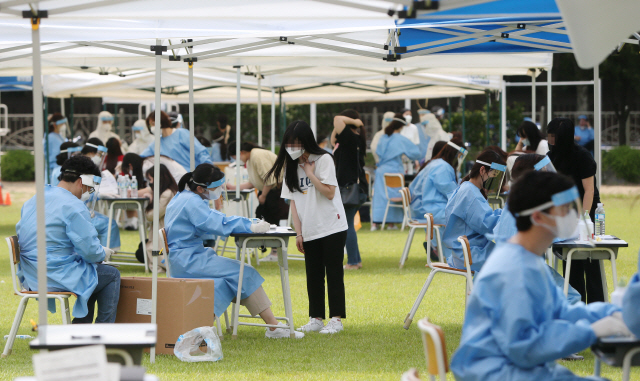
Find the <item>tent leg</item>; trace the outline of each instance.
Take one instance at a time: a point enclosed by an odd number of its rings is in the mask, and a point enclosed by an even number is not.
[[[275,153],[275,123],[276,125],[275,118],[276,109],[275,102],[275,90],[273,87],[271,90],[271,152]]]
[[[601,82],[599,74],[599,64],[594,67],[594,156],[597,166],[596,179],[598,188],[601,187],[602,163],[601,144],[602,146],[601,133]]]
[[[532,93],[532,102],[531,111],[532,115],[531,118],[533,123],[536,123],[537,120],[536,115],[536,69],[532,69],[532,85],[531,89]]]
[[[462,117],[462,135],[463,145],[466,141],[466,114],[465,116],[466,109],[465,105],[466,101],[466,97],[463,96],[461,99]]]
[[[506,84],[503,83],[500,95],[501,123],[501,148],[506,151],[507,149],[507,111],[506,88]]]
[[[552,70],[550,67],[547,73],[547,117],[546,124],[548,125],[549,122],[553,119],[552,112]],[[546,131],[546,127],[543,127],[543,130]]]
[[[262,77],[260,72],[260,68],[258,65],[257,70],[257,116],[258,138],[258,146],[262,147],[262,142],[263,138],[262,133],[262,108],[261,91],[262,93],[261,85],[261,81]]]
[[[236,87],[237,91],[236,112],[236,164],[237,164],[240,157],[241,134],[240,130],[241,126],[241,66],[234,66],[236,69],[236,76],[237,82]],[[236,206],[236,215],[240,215],[240,208],[241,200],[240,189],[241,181],[242,177],[240,168],[236,165],[236,199],[238,202]]]
[[[194,101],[193,78],[193,62],[189,61],[188,65],[188,69],[189,95],[189,120],[190,142],[190,171],[194,171],[195,167],[195,144],[194,140],[195,130]]]
[[[316,103],[311,103],[310,106],[310,126],[313,133],[316,138],[317,138],[317,107]]]

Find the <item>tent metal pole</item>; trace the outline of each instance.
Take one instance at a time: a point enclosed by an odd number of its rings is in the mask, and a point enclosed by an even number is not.
[[[161,69],[162,51],[161,45],[162,39],[156,39],[155,54],[155,67],[155,116],[154,135],[155,139],[154,152],[154,179],[160,179],[160,164],[161,116],[161,79],[162,73]],[[158,268],[159,244],[159,208],[154,208],[153,213],[153,224],[152,235],[153,239],[152,246],[152,310],[151,323],[156,325],[157,319]],[[153,200],[160,200],[160,186],[154,188]],[[150,362],[155,363],[155,347],[151,347]]]
[[[599,74],[599,64],[594,67],[594,142],[595,140],[594,149],[594,158],[597,164],[596,181],[599,189],[601,186],[602,164],[601,144],[602,146],[601,135],[601,82]]]
[[[193,62],[189,60],[188,67],[188,71],[189,79],[188,77],[189,87],[189,120],[190,142],[190,171],[193,172],[195,168],[195,137],[194,139],[195,131],[194,99],[193,70]]]
[[[489,139],[489,134],[490,114],[490,92],[486,90],[486,125],[485,132],[486,140],[485,138],[486,146],[490,146]]]
[[[532,114],[531,118],[533,123],[536,123],[536,69],[532,69],[532,80],[531,85],[532,99],[531,112]]]
[[[465,105],[466,97],[463,96],[461,99],[462,117],[462,140],[464,145],[466,141],[466,117],[465,112],[466,114]]]
[[[406,108],[410,110],[411,108],[411,99],[407,98],[404,101],[404,108]]]
[[[271,152],[275,153],[275,141],[276,129],[275,130],[276,121],[275,123],[276,117],[275,92],[275,88],[272,87],[271,90]]]
[[[65,108],[65,98],[60,98],[60,109],[61,109],[60,113],[64,116],[66,117]]]
[[[32,90],[34,121],[34,149],[36,193],[36,203],[37,255],[38,313],[39,336],[42,343],[46,337],[45,331],[47,324],[47,312],[48,300],[46,296],[47,292],[46,240],[45,207],[45,168],[43,165],[45,162],[48,169],[48,163],[44,155],[44,147],[36,143],[41,141],[44,137],[44,125],[43,102],[41,69],[40,38],[39,30],[40,18],[36,17],[31,18],[32,30],[32,57],[33,71]]]
[[[552,119],[553,117],[552,110],[552,70],[550,67],[547,72],[547,115],[546,122],[547,126],[548,124]],[[546,127],[542,129],[546,131]]]
[[[316,103],[311,103],[310,106],[310,126],[313,133],[316,138],[317,138],[318,134],[317,133],[317,107]]]
[[[242,176],[241,174],[241,170],[238,164],[240,159],[240,144],[241,134],[240,130],[241,126],[241,66],[234,66],[236,69],[236,81],[237,79],[236,88],[237,95],[236,106],[236,143],[235,141],[236,149],[236,200],[238,201],[236,206],[237,208],[237,215],[240,215],[239,211],[241,202],[240,201],[240,188]]]
[[[45,141],[45,171],[46,175],[45,180],[48,185],[50,183],[50,179],[49,154],[50,150],[49,149],[49,141],[48,137],[49,133],[48,134],[49,129],[48,118],[49,113],[48,110],[48,97],[44,96],[43,98],[44,108],[43,121]]]
[[[500,97],[501,121],[501,148],[505,151],[507,151],[507,102],[506,95],[507,97],[506,87],[503,81]]]
[[[262,93],[261,80],[262,78],[260,70],[260,65],[257,68],[257,116],[258,138],[258,146],[262,147],[263,134],[262,131],[262,106],[261,91]]]
[[[70,110],[68,118],[71,138],[74,134],[74,97],[72,93],[70,96]]]

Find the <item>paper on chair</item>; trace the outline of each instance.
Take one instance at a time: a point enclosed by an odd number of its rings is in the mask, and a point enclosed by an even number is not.
[[[33,355],[33,363],[35,375],[38,381],[78,381],[82,380],[101,381],[111,381],[115,378],[108,377],[114,372],[110,372],[107,366],[106,351],[104,345],[96,345],[92,346],[86,346],[43,353]],[[115,379],[119,380],[119,370]]]

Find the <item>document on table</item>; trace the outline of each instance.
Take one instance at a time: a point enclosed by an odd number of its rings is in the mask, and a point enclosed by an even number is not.
[[[96,381],[115,381],[119,380],[120,366],[114,367],[107,363],[106,350],[103,345],[94,345],[37,354],[33,355],[33,363],[36,379],[39,381],[72,381],[89,380]]]

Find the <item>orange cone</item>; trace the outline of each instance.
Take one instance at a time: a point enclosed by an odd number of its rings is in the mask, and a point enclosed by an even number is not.
[[[6,199],[4,203],[5,206],[10,206],[11,204],[11,200],[10,195],[8,192],[6,195]]]
[[[3,205],[4,203],[4,198],[2,192],[2,185],[0,182],[0,205]]]

